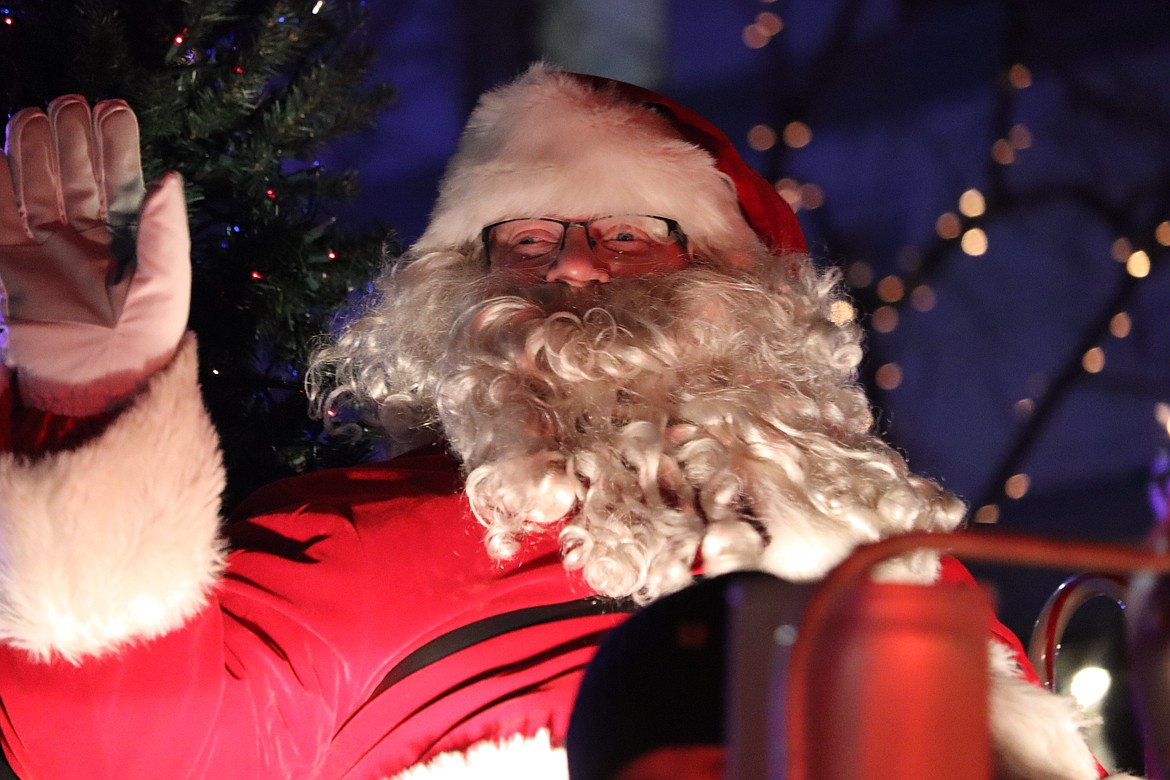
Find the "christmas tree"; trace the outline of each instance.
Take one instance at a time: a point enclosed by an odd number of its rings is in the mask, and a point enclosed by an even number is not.
[[[263,482],[313,468],[357,462],[367,453],[363,443],[324,441],[320,424],[308,418],[300,374],[314,339],[328,330],[332,315],[379,267],[385,251],[395,251],[393,232],[385,225],[343,231],[333,216],[356,192],[352,172],[328,172],[313,157],[325,141],[372,126],[374,114],[390,102],[392,90],[367,78],[372,52],[361,37],[365,3],[352,0],[81,0],[71,3],[46,3],[41,0],[0,0],[0,101],[8,114],[24,106],[42,106],[59,94],[76,93],[91,101],[124,98],[140,117],[144,172],[148,180],[171,168],[184,176],[193,244],[194,288],[190,326],[199,336],[204,396],[222,437],[229,477],[228,504]]]

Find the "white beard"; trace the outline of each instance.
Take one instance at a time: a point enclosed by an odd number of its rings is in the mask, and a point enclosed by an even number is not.
[[[838,296],[835,272],[818,273],[805,257],[760,258],[749,271],[697,266],[665,277],[616,280],[584,292],[556,284],[514,290],[506,277],[469,268],[467,259],[453,254],[430,255],[385,280],[385,301],[343,333],[337,347],[318,356],[342,380],[325,406],[357,399],[375,402],[381,424],[396,430],[436,422],[467,468],[467,491],[473,510],[487,529],[486,547],[495,558],[509,558],[527,535],[558,532],[567,568],[580,570],[597,593],[646,601],[686,585],[699,558],[706,574],[756,567],[792,580],[818,579],[859,544],[910,530],[952,530],[963,517],[962,503],[933,483],[909,473],[902,458],[872,433],[869,404],[856,382],[860,335],[856,324],[832,322],[829,309]],[[887,576],[927,583],[937,576],[935,557],[921,553],[887,566]]]

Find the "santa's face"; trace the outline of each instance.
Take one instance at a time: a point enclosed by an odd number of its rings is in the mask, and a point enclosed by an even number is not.
[[[665,274],[680,270],[687,266],[686,239],[677,222],[670,218],[634,214],[606,216],[586,219],[551,216],[509,219],[485,227],[482,236],[489,263],[494,272],[511,277],[516,284],[559,283],[574,287],[585,287],[613,279]]]

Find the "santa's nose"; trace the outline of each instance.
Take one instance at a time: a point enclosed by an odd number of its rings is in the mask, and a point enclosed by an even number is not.
[[[584,287],[593,282],[604,283],[610,281],[610,275],[605,265],[599,261],[589,241],[583,226],[575,225],[567,228],[563,246],[546,273],[546,282],[562,282],[575,287]]]

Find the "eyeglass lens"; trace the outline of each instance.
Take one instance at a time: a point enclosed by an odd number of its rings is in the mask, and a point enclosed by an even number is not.
[[[594,253],[610,261],[631,265],[648,264],[655,261],[662,248],[678,244],[670,221],[659,217],[636,215],[616,215],[580,222],[561,221],[549,218],[525,218],[509,220],[491,226],[487,231],[486,241],[490,260],[496,265],[516,268],[537,266],[551,262],[563,247],[567,229],[579,226],[584,227]]]

